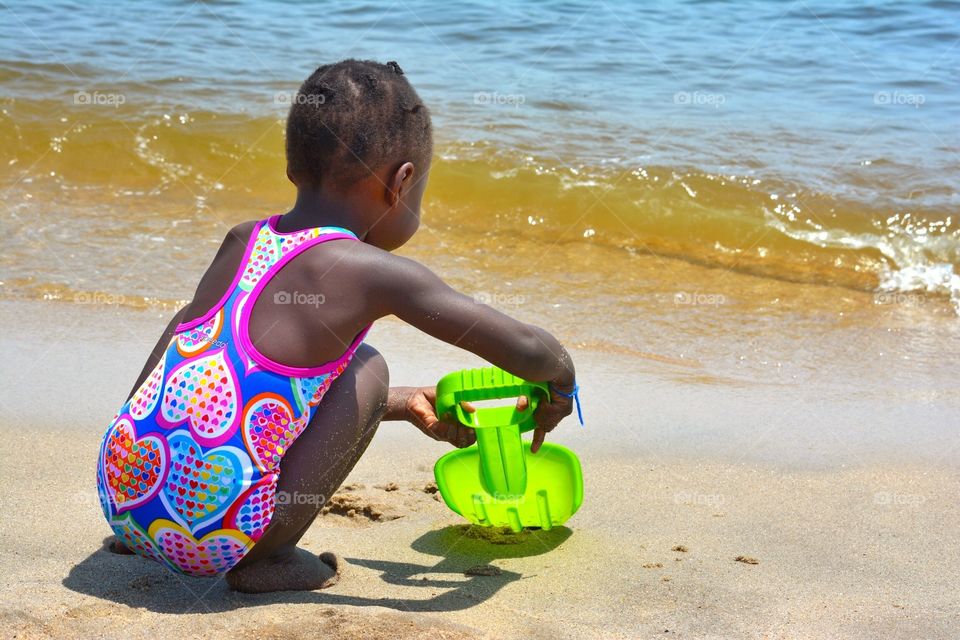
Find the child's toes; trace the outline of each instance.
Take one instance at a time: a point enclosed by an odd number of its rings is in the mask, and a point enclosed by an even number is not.
[[[341,573],[341,562],[338,556],[332,552],[324,552],[319,555],[320,561],[332,571],[332,574],[324,580],[319,588],[326,588],[335,584],[339,581]]]

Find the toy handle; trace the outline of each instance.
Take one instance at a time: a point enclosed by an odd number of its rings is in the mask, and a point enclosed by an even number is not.
[[[495,367],[459,371],[449,374],[439,381],[436,388],[436,410],[438,417],[448,413],[453,414],[460,423],[475,429],[513,425],[519,426],[521,433],[535,429],[533,414],[541,398],[547,398],[549,393],[547,384],[526,381]],[[525,395],[528,399],[528,408],[520,412],[514,406],[479,408],[473,413],[466,412],[460,405],[461,401],[477,401],[513,398]]]
[[[436,415],[452,414],[463,424],[476,430],[482,478],[487,490],[501,500],[525,494],[526,486],[526,468],[524,451],[520,433],[536,428],[533,414],[541,397],[549,397],[547,384],[526,381],[495,367],[452,372],[437,383]],[[516,405],[476,409],[475,413],[467,413],[460,405],[461,401],[474,401],[517,397],[523,395],[529,398],[528,408],[518,412]]]

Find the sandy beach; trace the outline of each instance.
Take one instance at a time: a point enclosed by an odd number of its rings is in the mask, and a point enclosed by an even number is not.
[[[677,639],[706,640],[959,639],[960,627],[960,172],[957,3],[932,0],[904,3],[631,1],[322,3],[259,0],[144,2],[2,0],[0,15],[0,638],[306,638]],[[576,451],[584,470],[584,504],[562,527],[517,533],[468,526],[437,494],[432,467],[450,448],[403,422],[387,422],[301,541],[306,551],[338,553],[343,575],[329,590],[252,595],[231,591],[223,579],[187,577],[141,557],[115,555],[96,491],[100,441],[174,311],[190,302],[230,228],[292,211],[290,231],[257,243],[233,288],[251,292],[312,225],[340,225],[365,242],[422,263],[463,295],[552,333],[574,358],[586,425],[569,416],[547,439]],[[149,433],[113,440],[114,485],[141,478],[112,504],[153,540],[182,562],[217,563],[263,532],[262,478],[291,445],[270,436],[292,419],[274,399],[304,409],[322,377],[280,381],[244,362],[240,386],[213,360],[153,369],[166,386],[148,411],[181,401],[185,414],[153,423],[160,438],[138,459]],[[434,385],[446,373],[487,364],[472,354],[429,338],[391,316],[377,321],[365,341],[385,355],[393,386]],[[322,300],[380,305],[362,286],[389,271],[379,267],[361,276],[305,277],[292,295],[308,294],[318,310],[295,309],[305,324],[359,318]],[[239,323],[212,320],[182,335],[177,360],[213,339],[238,361],[249,358]],[[459,317],[458,343],[486,319],[462,298],[456,310],[430,304],[419,323],[399,305],[386,307],[435,333]],[[524,334],[514,324],[473,347],[517,374],[545,377],[494,356]],[[230,481],[237,497],[191,525],[170,510],[168,495],[198,518]],[[330,337],[274,333],[307,364],[327,360],[305,353]],[[191,402],[222,428],[177,435]],[[195,556],[167,516],[186,525],[211,557]],[[223,308],[256,304],[233,290]],[[413,226],[405,208],[420,208],[418,232],[404,244]],[[208,458],[236,453],[239,467]],[[140,462],[167,475],[155,484]]]
[[[230,592],[222,580],[180,577],[142,558],[111,555],[101,547],[110,532],[101,515],[94,488],[94,462],[102,429],[136,372],[140,358],[163,325],[163,312],[37,302],[4,302],[3,319],[2,491],[3,539],[0,545],[0,627],[5,637],[209,637],[220,634],[244,638],[414,638],[429,635],[446,638],[953,638],[960,632],[960,603],[954,579],[960,569],[957,450],[907,452],[893,439],[877,438],[878,446],[862,447],[852,437],[824,435],[817,422],[838,415],[837,433],[847,433],[843,401],[827,397],[798,417],[789,394],[777,397],[762,389],[763,406],[741,403],[740,430],[697,432],[674,418],[678,409],[707,425],[714,401],[731,391],[691,382],[662,384],[670,366],[584,351],[575,352],[585,389],[586,429],[566,421],[552,438],[578,451],[584,467],[586,495],[582,509],[562,529],[492,537],[467,526],[432,494],[432,464],[446,449],[403,423],[384,423],[368,452],[303,540],[310,551],[334,550],[348,562],[340,583],[325,591],[252,596]],[[428,384],[448,370],[476,364],[475,358],[386,321],[368,339],[387,356],[394,384]],[[809,424],[810,435],[796,434],[792,455],[763,436],[764,418],[780,412],[785,418],[767,428]],[[495,575],[465,575],[479,564],[496,566]],[[942,400],[945,416],[955,409],[956,397]],[[621,386],[603,383],[614,372]],[[874,415],[882,433],[881,406]]]

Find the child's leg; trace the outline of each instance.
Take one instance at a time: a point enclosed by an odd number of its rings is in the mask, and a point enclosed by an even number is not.
[[[368,446],[384,413],[389,389],[387,365],[381,355],[369,345],[361,345],[347,369],[332,384],[310,424],[290,448],[282,460],[277,492],[285,498],[278,500],[271,524],[247,556],[226,575],[231,588],[248,592],[287,590],[311,590],[335,584],[338,573],[336,557],[329,553],[318,557],[295,546],[319,513],[325,501],[335,492]]]

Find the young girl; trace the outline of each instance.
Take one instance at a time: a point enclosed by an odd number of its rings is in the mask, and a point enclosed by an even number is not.
[[[225,575],[232,588],[249,592],[316,589],[335,583],[339,564],[333,553],[316,556],[295,546],[324,505],[290,496],[331,496],[363,454],[381,420],[409,420],[429,436],[462,447],[474,442],[473,430],[441,420],[434,412],[435,389],[388,386],[388,367],[378,351],[362,342],[373,321],[391,314],[443,341],[462,347],[522,378],[550,382],[553,398],[537,407],[533,451],[537,451],[546,434],[570,412],[575,370],[568,352],[547,331],[515,320],[450,288],[422,264],[390,254],[415,234],[432,151],[431,116],[396,64],[348,60],[319,68],[304,82],[292,104],[287,125],[287,175],[297,188],[297,200],[289,213],[238,225],[229,231],[189,304],[175,314],[154,349],[130,395],[106,431],[98,459],[98,487],[104,513],[117,538],[110,548],[119,553],[137,553],[191,576]]]

